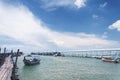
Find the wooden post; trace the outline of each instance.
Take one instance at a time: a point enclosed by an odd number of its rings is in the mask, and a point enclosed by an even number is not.
[[[14,54],[13,55],[13,51],[12,49],[10,54],[12,58]]]
[[[17,51],[15,63],[14,66],[15,64],[15,69],[17,67],[17,63],[19,51],[19,48]]]
[[[11,54],[13,54],[13,50],[11,50]]]
[[[4,48],[4,52],[3,52],[3,60],[5,60],[6,54],[5,53],[6,53],[6,47]],[[4,61],[3,61],[4,62]]]
[[[0,48],[0,54],[1,52],[1,46]]]
[[[4,55],[6,52],[6,48],[4,48]]]
[[[17,78],[16,71],[17,67],[17,63],[19,51],[19,50],[18,48],[15,61],[13,65],[13,69],[12,76],[12,80],[20,80],[18,79]]]

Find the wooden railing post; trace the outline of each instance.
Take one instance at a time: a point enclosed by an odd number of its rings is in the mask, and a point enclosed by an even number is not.
[[[0,54],[1,52],[1,46],[0,48]]]
[[[17,71],[16,73],[17,69],[16,71],[17,67],[17,63],[19,51],[19,50],[18,48],[16,55],[15,54],[16,58],[14,64],[13,62],[13,67],[12,76],[12,80],[19,80],[17,76],[19,75],[16,75]]]

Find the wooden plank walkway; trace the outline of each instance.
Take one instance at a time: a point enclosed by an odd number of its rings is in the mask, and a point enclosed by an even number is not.
[[[13,64],[11,60],[11,56],[8,56],[5,60],[4,64],[1,66],[0,71],[0,80],[11,80],[12,71],[13,65]]]

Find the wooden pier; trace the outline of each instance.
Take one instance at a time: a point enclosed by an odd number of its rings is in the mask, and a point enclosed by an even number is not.
[[[4,63],[0,68],[0,80],[11,80],[12,72],[13,64],[11,60],[11,55],[7,57],[6,58]]]
[[[0,50],[0,80],[19,80],[17,73],[18,72],[17,63],[18,56],[22,53],[18,51],[20,50],[18,48],[17,52],[13,53],[13,50],[11,50],[11,52],[6,53],[6,48],[4,48],[4,52],[2,54],[1,51],[1,47]],[[15,60],[13,60],[13,56],[15,59]],[[15,57],[16,57],[17,58],[15,58]]]

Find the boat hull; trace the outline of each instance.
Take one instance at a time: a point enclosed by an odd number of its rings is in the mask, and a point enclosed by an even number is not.
[[[27,60],[23,60],[24,64],[27,65],[33,65],[40,64],[40,60],[34,61]]]
[[[106,59],[102,58],[102,61],[107,62],[114,63],[118,63],[118,61],[116,60],[110,59]]]

